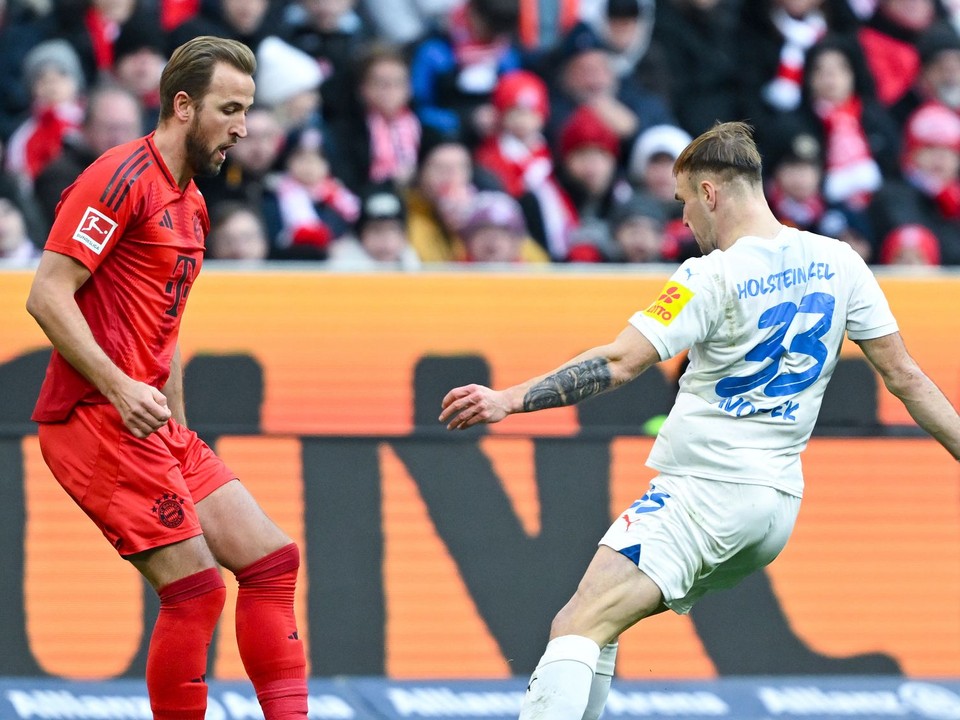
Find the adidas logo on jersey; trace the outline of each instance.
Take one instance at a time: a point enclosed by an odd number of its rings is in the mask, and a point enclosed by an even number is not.
[[[160,227],[172,230],[173,228],[172,219],[168,210],[165,210],[161,219],[159,223]]]

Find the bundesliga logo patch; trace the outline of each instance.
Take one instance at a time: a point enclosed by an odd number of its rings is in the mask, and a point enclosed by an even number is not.
[[[642,312],[664,325],[668,326],[694,295],[694,292],[677,282],[667,282],[657,300]]]
[[[97,210],[88,206],[78,226],[73,235],[73,239],[78,241],[99,255],[112,236],[117,227],[117,223]]]

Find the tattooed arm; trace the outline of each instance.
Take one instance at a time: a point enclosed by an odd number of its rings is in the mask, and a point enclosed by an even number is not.
[[[656,349],[634,326],[627,326],[612,343],[596,347],[577,356],[555,370],[499,392],[480,385],[469,385],[453,389],[443,399],[440,421],[447,423],[448,429],[464,429],[477,424],[498,422],[510,414],[572,405],[632,380],[660,359]]]

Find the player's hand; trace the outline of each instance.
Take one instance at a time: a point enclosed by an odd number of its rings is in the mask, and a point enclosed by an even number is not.
[[[119,391],[111,394],[109,398],[118,411],[125,425],[133,435],[139,438],[145,438],[165,425],[172,415],[165,396],[157,389],[145,383],[130,379]]]
[[[449,430],[461,430],[480,424],[492,424],[500,421],[510,414],[504,393],[481,385],[472,384],[453,389],[441,400],[442,411],[438,420],[446,423]]]

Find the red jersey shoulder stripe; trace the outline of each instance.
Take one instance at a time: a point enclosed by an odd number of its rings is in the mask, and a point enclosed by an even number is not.
[[[141,144],[122,161],[108,182],[99,200],[112,210],[117,211],[128,193],[130,188],[135,182],[153,163],[150,157],[146,144]]]

